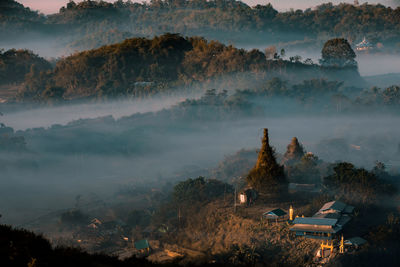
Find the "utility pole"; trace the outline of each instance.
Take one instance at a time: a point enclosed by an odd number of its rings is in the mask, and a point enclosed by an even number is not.
[[[235,184],[234,199],[234,213],[236,213],[236,197],[237,185]]]
[[[178,207],[178,225],[179,229],[181,225],[181,214],[180,207]]]

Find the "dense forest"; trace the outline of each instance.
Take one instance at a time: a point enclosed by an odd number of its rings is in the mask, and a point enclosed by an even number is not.
[[[310,79],[326,79],[342,81],[349,85],[363,86],[364,83],[357,70],[357,64],[354,60],[355,54],[349,60],[346,55],[342,56],[340,45],[323,54],[324,62],[322,66],[306,60],[302,62],[299,58],[292,57],[285,61],[282,57],[283,51],[279,54],[275,51],[273,59],[267,59],[266,54],[256,49],[248,51],[214,41],[209,41],[199,37],[183,37],[177,34],[168,33],[151,39],[143,38],[136,38],[128,39],[121,43],[77,53],[65,58],[60,59],[52,70],[48,70],[33,63],[25,78],[23,87],[18,96],[20,100],[55,101],[86,97],[144,96],[167,91],[172,91],[179,86],[187,89],[199,82],[206,86],[226,87],[230,85],[235,87],[228,90],[236,89],[240,86],[248,86],[262,83],[274,77],[292,81]],[[348,51],[354,53],[346,41]],[[333,62],[344,61],[338,65]]]
[[[334,5],[330,3],[321,5],[314,9],[300,10],[293,10],[286,12],[278,12],[270,4],[251,7],[242,2],[234,0],[221,0],[215,1],[197,0],[189,1],[179,0],[155,1],[140,3],[117,1],[112,4],[104,1],[85,1],[77,3],[71,1],[57,13],[47,16],[40,15],[25,8],[12,0],[2,1],[2,10],[0,14],[0,36],[7,37],[7,42],[20,38],[25,38],[20,34],[30,32],[59,38],[63,47],[68,46],[72,51],[76,49],[89,49],[116,42],[135,36],[152,36],[162,34],[166,32],[178,32],[184,35],[197,35],[227,43],[246,44],[251,36],[251,43],[283,43],[290,44],[305,48],[309,46],[320,45],[328,39],[334,37],[342,37],[348,39],[351,43],[359,41],[365,36],[375,44],[380,43],[392,50],[397,49],[400,42],[399,29],[400,21],[400,8],[394,9],[380,5],[365,4],[358,6],[347,4]]]
[[[25,75],[31,71],[31,68],[35,69],[39,71],[45,71],[50,70],[52,66],[49,62],[33,53],[32,51],[27,50],[23,50],[9,49],[11,50],[4,51],[0,50],[0,85],[4,84],[21,83],[25,79]]]

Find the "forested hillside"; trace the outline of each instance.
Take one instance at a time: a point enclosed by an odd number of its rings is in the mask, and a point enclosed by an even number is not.
[[[313,10],[309,9],[304,11],[299,10],[279,13],[269,4],[251,7],[242,2],[233,0],[225,0],[209,1],[203,0],[195,1],[169,0],[167,1],[152,1],[148,4],[142,4],[119,1],[113,4],[103,2],[87,1],[76,4],[72,2],[65,7],[60,9],[60,12],[49,17],[51,23],[62,23],[72,25],[82,25],[97,20],[102,21],[102,27],[91,29],[104,31],[105,26],[112,28],[122,26],[122,29],[133,33],[152,34],[159,34],[165,32],[178,32],[183,34],[200,35],[209,38],[220,38],[237,40],[243,37],[243,33],[254,33],[253,37],[263,39],[275,38],[283,33],[292,34],[292,38],[287,35],[286,39],[303,39],[303,37],[314,38],[322,34],[327,35],[343,36],[353,40],[361,39],[365,34],[370,38],[381,41],[392,41],[399,37],[400,17],[400,9],[393,10],[382,5],[367,5],[355,6],[348,4],[343,4],[336,6],[329,4],[324,4]],[[260,36],[260,32],[266,34]]]
[[[31,33],[45,33],[48,28],[45,24],[47,18],[43,15],[41,15],[36,12],[24,7],[23,5],[13,0],[2,0],[0,3],[0,37],[1,43],[8,41],[6,40],[18,39],[22,37],[27,37],[20,35]]]
[[[21,93],[19,97],[36,99],[45,98],[65,98],[89,96],[114,96],[131,94],[136,95],[142,93],[151,93],[152,90],[158,92],[162,90],[164,84],[178,83],[182,84],[194,81],[202,81],[225,74],[250,71],[260,71],[277,66],[289,64],[283,61],[267,61],[264,54],[257,50],[247,51],[213,41],[209,42],[201,38],[184,38],[176,34],[166,34],[152,39],[138,38],[128,39],[121,43],[75,54],[59,61],[53,71],[47,72],[41,72],[35,66],[27,76],[25,88]]]
[[[191,87],[194,83],[199,82],[224,89],[236,89],[240,87],[263,83],[274,77],[280,77],[286,80],[296,81],[301,80],[326,78],[339,81],[345,81],[362,86],[363,82],[357,70],[356,62],[348,66],[339,66],[333,65],[321,66],[306,61],[302,62],[297,58],[283,59],[276,52],[273,59],[267,59],[266,54],[256,49],[249,51],[222,44],[216,41],[208,41],[200,37],[183,37],[177,34],[165,34],[152,39],[140,38],[128,39],[121,43],[102,47],[97,49],[80,52],[59,60],[52,71],[44,71],[34,64],[26,76],[24,85],[19,94],[19,99],[24,100],[65,100],[86,97],[114,97],[127,95],[136,96],[150,95],[179,87]]]
[[[373,44],[382,43],[391,51],[398,48],[400,41],[400,8],[394,9],[380,5],[365,4],[358,6],[347,4],[334,5],[330,3],[321,5],[315,9],[299,10],[294,10],[286,12],[278,12],[269,4],[251,7],[242,2],[233,0],[219,0],[215,1],[197,0],[187,1],[183,0],[153,1],[149,3],[133,3],[129,1],[117,1],[113,4],[102,1],[85,1],[78,3],[71,1],[57,13],[46,17],[31,11],[11,0],[7,0],[2,5],[4,11],[0,13],[1,36],[7,36],[9,42],[13,38],[21,38],[20,34],[28,31],[41,32],[47,36],[51,35],[57,38],[58,45],[67,46],[72,50],[79,49],[89,49],[112,43],[119,42],[128,37],[141,36],[152,36],[162,34],[166,32],[177,32],[183,35],[196,35],[226,43],[247,44],[251,38],[251,44],[273,44],[284,43],[288,46],[306,47],[318,45],[333,37],[343,37],[348,39],[351,43],[360,41],[365,35]]]
[[[30,72],[32,67],[39,71],[45,71],[51,69],[51,64],[47,61],[28,50],[18,50],[13,49],[5,51],[0,50],[0,85],[4,84],[17,83],[23,82],[26,74]]]

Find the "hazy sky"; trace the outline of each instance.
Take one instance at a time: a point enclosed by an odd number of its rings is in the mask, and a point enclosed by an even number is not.
[[[335,3],[346,2],[351,3],[355,0],[244,0],[244,2],[252,6],[256,4],[265,4],[269,2],[277,9],[282,10],[286,10],[290,8],[302,8],[302,9],[310,7],[326,2],[331,2]],[[19,2],[35,10],[39,10],[43,13],[48,14],[57,12],[61,6],[65,5],[69,0],[16,0]],[[366,2],[373,3],[377,3],[379,2],[386,5],[391,5],[397,0],[373,0],[365,1],[359,0],[360,4]],[[142,0],[132,0],[135,2],[142,2]],[[113,2],[116,0],[108,0],[108,2]],[[79,2],[82,0],[77,0],[74,2]]]

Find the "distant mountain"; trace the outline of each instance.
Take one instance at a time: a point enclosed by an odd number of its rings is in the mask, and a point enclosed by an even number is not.
[[[41,32],[45,32],[47,28],[44,24],[46,21],[46,17],[37,13],[37,12],[24,7],[23,5],[13,0],[2,0],[0,3],[0,47],[4,43],[16,39],[23,39],[27,37],[27,36],[23,34],[29,34]]]
[[[225,43],[233,43],[240,46],[249,45],[283,45],[292,49],[298,46],[307,47],[311,51],[317,47],[321,47],[326,40],[335,37],[344,37],[354,44],[366,36],[372,44],[381,43],[385,49],[392,52],[399,50],[398,45],[400,41],[400,8],[394,9],[379,5],[364,4],[359,6],[347,4],[332,5],[331,3],[321,5],[314,9],[279,12],[273,8],[270,4],[251,7],[242,2],[233,0],[220,0],[214,1],[198,0],[183,1],[179,0],[155,1],[140,3],[117,1],[113,4],[102,1],[85,1],[78,3],[71,1],[57,13],[47,16],[40,15],[11,0],[7,0],[3,4],[0,20],[0,36],[8,37],[0,40],[0,46],[7,41],[24,38],[21,33],[45,34],[53,36],[56,45],[64,48],[68,46],[72,51],[93,48],[121,41],[121,34],[112,34],[118,32],[130,37],[159,35],[168,32],[178,33],[189,36],[202,36],[208,39],[218,40]]]

